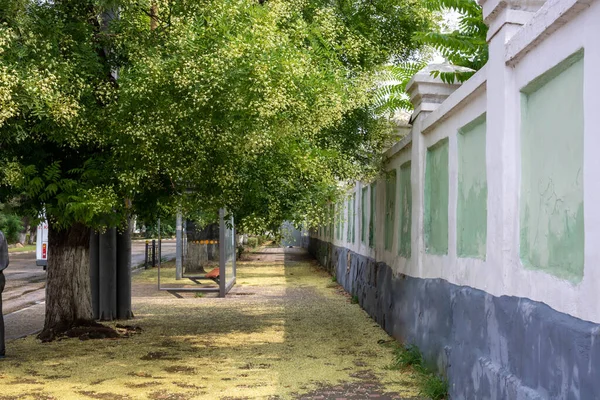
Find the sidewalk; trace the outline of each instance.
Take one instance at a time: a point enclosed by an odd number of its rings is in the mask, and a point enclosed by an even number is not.
[[[42,345],[32,337],[7,342],[7,358],[0,363],[0,387],[7,398],[28,398],[85,399],[281,399],[295,398],[308,399],[402,399],[415,398],[417,391],[413,372],[386,369],[392,362],[391,348],[383,345],[392,339],[362,311],[301,249],[268,248],[252,254],[252,261],[238,263],[238,283],[225,299],[187,295],[180,299],[156,289],[156,271],[143,271],[135,276],[133,286],[135,319],[129,322],[144,329],[141,334],[116,340],[90,340],[68,339]],[[174,268],[165,267],[163,280],[168,281],[174,274]]]
[[[4,316],[6,340],[18,339],[30,335],[37,334],[43,328],[45,311],[45,302],[41,300],[35,304],[19,310],[10,313]]]

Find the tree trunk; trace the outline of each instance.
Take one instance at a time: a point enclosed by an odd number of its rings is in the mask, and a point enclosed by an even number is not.
[[[184,263],[184,269],[186,273],[199,273],[203,274],[207,272],[204,267],[208,264],[208,259],[207,244],[202,244],[198,242],[192,242],[188,241],[187,251]]]
[[[151,23],[151,29],[152,31],[156,29],[158,25],[158,5],[153,1],[151,5],[150,13]]]
[[[37,226],[30,226],[29,229],[29,240],[28,244],[30,245],[34,245],[36,244],[37,236]]]
[[[43,341],[53,340],[56,336],[76,325],[93,320],[91,297],[89,251],[90,229],[81,224],[76,224],[64,230],[55,229],[50,222],[49,227],[49,249],[46,292],[46,311],[44,328],[38,337]]]
[[[219,224],[215,223],[202,227],[198,225],[193,221],[187,221],[186,231],[187,233],[187,252],[184,261],[184,269],[186,273],[204,273],[210,271],[216,265],[219,260]]]

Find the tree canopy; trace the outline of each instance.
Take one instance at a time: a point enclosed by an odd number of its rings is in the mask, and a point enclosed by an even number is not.
[[[458,12],[457,29],[449,32],[442,32],[433,30],[418,32],[416,38],[420,43],[433,47],[441,53],[451,64],[471,69],[471,72],[447,72],[433,71],[434,76],[438,76],[445,82],[452,83],[456,81],[463,82],[485,65],[488,59],[488,47],[486,39],[488,28],[483,19],[482,8],[476,0],[428,0],[427,7],[434,12],[441,12],[447,10]]]
[[[435,13],[440,13],[452,11],[457,13],[457,28],[451,31],[443,31],[439,28],[416,32],[415,40],[430,49],[434,49],[450,63],[468,69],[445,72],[434,70],[430,73],[447,83],[464,82],[485,65],[488,59],[488,47],[486,37],[488,28],[483,21],[482,9],[476,0],[427,0],[425,4],[428,9]],[[380,76],[380,84],[376,92],[375,111],[380,115],[392,115],[400,111],[412,111],[412,105],[406,92],[405,87],[414,74],[427,65],[431,58],[425,49],[424,56],[415,60],[407,60],[386,66]]]
[[[263,231],[278,228],[283,220],[306,221],[314,225],[322,223],[326,204],[342,194],[341,183],[374,175],[389,137],[388,125],[372,111],[378,69],[385,61],[410,57],[419,45],[412,39],[415,32],[429,28],[431,13],[417,0],[53,0],[0,0],[0,165],[0,203],[10,198],[32,217],[44,210],[49,222],[49,246],[46,317],[42,338],[49,339],[80,321],[93,319],[89,262],[90,230],[124,226],[132,213],[146,220],[182,209],[186,215],[215,215],[216,209],[226,206],[245,230]]]
[[[339,182],[363,177],[376,171],[379,153],[388,138],[388,126],[370,111],[375,85],[375,73],[386,60],[410,57],[418,45],[413,39],[414,32],[428,29],[432,17],[419,1],[262,0],[155,1],[155,29],[151,29],[150,1],[75,1],[35,2],[24,0],[3,0],[0,16],[0,161],[4,166],[0,188],[3,197],[17,196],[32,215],[43,208],[58,228],[78,223],[94,227],[118,225],[127,213],[151,214],[181,206],[189,212],[225,206],[250,228],[263,229],[277,225],[283,219],[319,221],[321,205],[337,196]]]
[[[101,20],[95,17],[96,7],[90,2],[74,2],[36,3],[21,1],[2,1],[0,36],[0,107],[3,111],[0,121],[0,163],[2,164],[0,193],[4,199],[16,195],[27,213],[36,216],[44,209],[55,227],[65,228],[77,222],[90,226],[116,225],[120,220],[118,212],[122,207],[124,196],[114,172],[116,165],[111,149],[112,144],[107,138],[106,122],[109,118],[107,105],[113,101],[116,87],[102,42]]]

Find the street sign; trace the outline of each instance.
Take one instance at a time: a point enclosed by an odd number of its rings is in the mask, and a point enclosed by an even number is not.
[[[37,228],[36,247],[36,265],[43,266],[45,270],[47,265],[48,247],[48,225],[47,221],[44,221],[39,224]]]

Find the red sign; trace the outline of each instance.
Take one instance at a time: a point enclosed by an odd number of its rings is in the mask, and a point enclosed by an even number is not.
[[[42,259],[46,259],[47,257],[47,245],[48,244],[44,243],[42,245]]]

